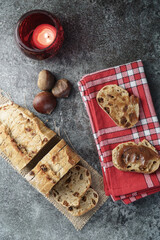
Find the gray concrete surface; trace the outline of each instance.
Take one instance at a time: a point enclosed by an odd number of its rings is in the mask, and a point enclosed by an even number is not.
[[[74,0],[27,0],[0,0],[0,88],[9,93],[14,101],[36,113],[32,106],[33,97],[38,91],[36,84],[39,71],[45,68],[52,71],[58,78],[67,77],[73,84],[74,88],[69,99],[65,100],[60,100],[54,113],[49,116],[37,114],[43,121],[48,120],[47,125],[54,130],[53,122],[57,121],[57,126],[64,128],[78,153],[101,173],[99,161],[87,114],[78,91],[77,83],[84,74],[112,66],[125,63],[139,59],[143,60],[144,65],[153,100],[158,117],[160,120],[160,82],[159,78],[160,70],[160,38],[159,34],[160,26],[160,1],[138,0],[88,0],[84,1]],[[81,231],[77,232],[69,221],[13,170],[1,157],[0,159],[0,240],[68,240],[72,239],[115,240],[140,240],[160,240],[160,234],[160,193],[155,194],[127,206],[120,202],[114,203],[110,198]],[[65,31],[65,42],[57,56],[50,60],[42,61],[31,60],[23,55],[16,46],[13,35],[16,22],[21,15],[32,9],[43,9],[51,11],[60,18]],[[62,131],[62,136],[67,140],[65,135]]]

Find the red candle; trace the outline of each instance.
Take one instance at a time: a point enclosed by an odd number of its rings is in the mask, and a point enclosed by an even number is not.
[[[49,24],[42,24],[38,26],[37,26],[33,32],[32,38],[33,42],[33,43],[38,49],[42,49],[46,48],[51,45],[54,41],[56,37],[57,31],[55,27]]]

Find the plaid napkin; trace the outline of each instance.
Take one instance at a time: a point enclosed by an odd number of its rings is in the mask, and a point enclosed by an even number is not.
[[[145,139],[155,146],[156,149],[160,151],[160,129],[158,120],[154,108],[144,71],[143,65],[141,60],[139,60],[134,62],[125,64],[86,75],[82,78],[78,84],[80,92],[90,119],[92,129],[98,152],[103,174],[104,183],[104,187],[106,195],[110,195],[114,201],[121,200],[127,204],[154,193],[160,191],[160,169],[151,175],[129,172],[124,172],[117,169],[113,166],[112,159],[112,149],[116,147],[118,144],[129,141],[133,141],[136,143]],[[115,125],[115,124],[110,118],[98,105],[96,101],[96,95],[99,90],[107,84],[116,84],[127,90],[130,93],[140,98],[140,118],[136,126],[129,129],[123,129]]]

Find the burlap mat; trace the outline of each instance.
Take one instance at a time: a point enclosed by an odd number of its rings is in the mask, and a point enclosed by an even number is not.
[[[91,172],[92,178],[92,182],[91,186],[99,195],[99,199],[98,203],[95,208],[94,208],[85,214],[81,216],[77,217],[72,216],[63,206],[55,201],[53,196],[51,194],[49,197],[45,196],[44,197],[49,201],[64,215],[65,215],[74,226],[76,230],[81,230],[84,226],[98,209],[101,207],[108,198],[105,194],[103,186],[103,177],[95,170],[83,159],[81,157],[80,164],[85,167]],[[5,103],[10,101],[10,96],[5,93],[0,89],[0,105],[2,105]],[[5,160],[11,164],[13,168],[14,168],[10,161],[5,155],[3,152],[0,152],[0,156],[2,156]],[[24,174],[20,172],[18,173],[22,174],[20,175],[24,177]]]

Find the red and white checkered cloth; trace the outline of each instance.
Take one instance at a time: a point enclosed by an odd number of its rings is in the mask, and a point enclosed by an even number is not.
[[[80,92],[89,116],[92,129],[98,152],[104,179],[104,187],[106,195],[111,195],[112,199],[116,201],[121,199],[124,203],[128,204],[141,198],[154,193],[160,191],[160,169],[151,175],[128,172],[124,172],[117,169],[113,166],[112,159],[112,149],[116,147],[118,144],[129,141],[133,141],[137,143],[145,138],[152,144],[153,144],[158,151],[160,151],[160,126],[155,112],[146,78],[144,71],[143,65],[141,60],[139,60],[134,62],[111,68],[102,70],[97,72],[86,75],[82,78],[78,84]],[[140,99],[140,118],[136,126],[130,129],[123,129],[115,125],[115,124],[110,118],[98,105],[96,101],[96,95],[99,90],[107,84],[116,84],[126,89],[129,93],[139,97]]]

